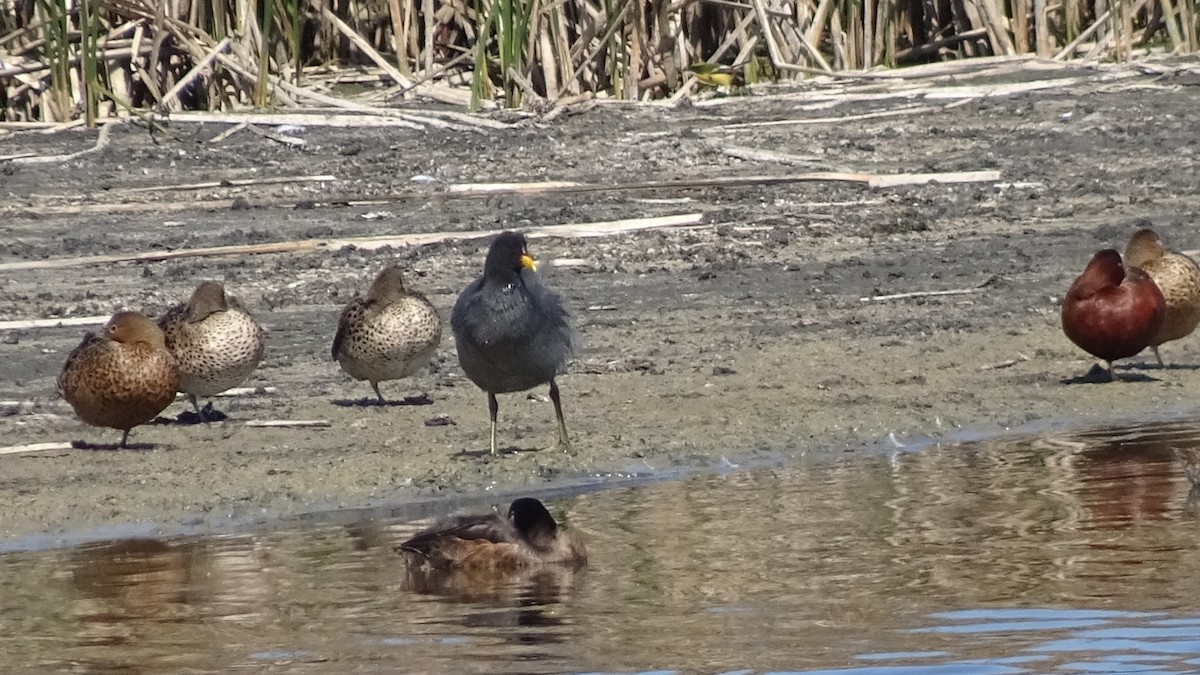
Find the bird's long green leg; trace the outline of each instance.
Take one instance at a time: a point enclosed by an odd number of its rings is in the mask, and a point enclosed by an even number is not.
[[[377,381],[371,381],[370,383],[377,397],[379,405],[384,405],[386,402],[379,389]]]
[[[490,455],[497,455],[497,445],[496,441],[497,427],[498,402],[494,394],[488,392],[488,399],[490,422]]]
[[[1159,348],[1157,345],[1152,347],[1153,352],[1156,358],[1159,367],[1165,367],[1164,362],[1159,352]]]
[[[570,443],[562,409],[559,390],[555,381],[551,378],[550,385],[550,390],[549,394],[554,406],[557,420],[559,436],[557,444],[553,449],[563,451],[568,453],[572,451],[572,447]]]

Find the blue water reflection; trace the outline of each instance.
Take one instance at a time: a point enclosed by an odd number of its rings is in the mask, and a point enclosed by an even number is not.
[[[406,672],[553,673],[794,672],[874,675],[941,674],[1200,672],[1199,520],[1171,446],[1200,442],[1200,427],[1177,424],[939,446],[904,453],[810,457],[790,467],[731,471],[638,487],[548,500],[555,517],[585,533],[591,565],[581,572],[547,568],[504,579],[409,570],[391,549],[425,523],[369,518],[349,525],[334,519],[288,530],[160,539],[137,537],[52,550],[0,554],[0,672]]]

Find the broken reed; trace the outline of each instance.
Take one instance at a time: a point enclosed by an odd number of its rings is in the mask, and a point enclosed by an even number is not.
[[[390,96],[412,93],[479,107],[499,97],[507,106],[534,105],[586,92],[637,100],[667,97],[705,85],[736,90],[741,83],[834,71],[983,56],[1034,53],[1044,57],[1129,59],[1137,49],[1158,48],[1180,53],[1198,50],[1196,0],[921,0],[338,0],[202,0],[177,4],[149,0],[0,0],[0,120],[66,121],[83,114],[90,123],[116,108],[221,109],[294,105],[306,93],[296,87],[338,87],[351,66],[361,66],[358,84],[391,84]],[[384,100],[378,90],[359,94],[364,105]]]

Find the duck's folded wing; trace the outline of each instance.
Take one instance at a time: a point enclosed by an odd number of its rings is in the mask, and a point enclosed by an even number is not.
[[[419,532],[411,538],[400,545],[398,549],[428,556],[431,550],[448,539],[455,539],[473,541],[485,541],[495,543],[514,543],[518,541],[517,533],[506,520],[494,514],[489,515],[459,516],[445,520]]]

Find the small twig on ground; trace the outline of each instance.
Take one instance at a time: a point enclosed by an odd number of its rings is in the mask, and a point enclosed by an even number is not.
[[[268,177],[252,179],[231,179],[190,184],[170,185],[163,185],[115,190],[112,192],[135,193],[208,189],[222,187],[236,187],[313,182],[332,182],[338,180],[332,175],[317,175],[315,176],[300,176]]]
[[[791,165],[810,166],[821,162],[823,158],[816,156],[805,156],[760,149],[741,147],[725,147],[720,150],[728,156],[749,161],[765,161]]]
[[[876,302],[924,297],[941,296],[961,295],[977,293],[984,290],[986,284],[974,287],[957,289],[931,291],[918,291],[878,296],[860,297],[860,302]]]
[[[76,158],[101,151],[108,146],[112,128],[125,120],[118,120],[106,123],[101,128],[95,145],[91,148],[67,154],[24,157],[11,160],[14,164],[41,164],[71,161]]]
[[[173,123],[186,122],[244,124],[271,126],[276,125],[291,125],[305,127],[359,128],[372,127],[400,127],[419,130],[424,130],[423,126],[397,117],[347,113],[294,112],[290,113],[216,112],[193,111],[187,112],[172,113],[169,118]]]
[[[71,450],[74,446],[69,442],[43,442],[39,443],[25,444],[0,447],[0,455],[5,455],[36,452],[43,451],[52,451]]]
[[[294,147],[304,146],[308,143],[303,139],[285,135],[277,132],[260,129],[252,124],[246,128],[253,133],[281,144]]]
[[[245,426],[251,427],[272,428],[327,428],[331,426],[330,420],[281,420],[252,420],[245,422]]]
[[[334,239],[309,239],[257,244],[195,248],[116,255],[76,257],[0,264],[0,271],[9,271],[31,269],[52,269],[123,262],[148,262],[182,258],[233,255],[248,255],[322,250],[335,251],[351,246],[371,250],[385,246],[412,246],[432,244],[451,239],[471,240],[493,236],[500,230],[421,233]],[[697,226],[702,222],[704,213],[697,212],[664,216],[580,224],[576,223],[532,228],[525,231],[530,238],[545,237],[594,237],[648,229]],[[108,316],[64,319],[42,319],[0,322],[0,330],[6,329],[52,327],[64,325],[104,324]]]
[[[235,134],[248,128],[249,124],[243,121],[230,127],[230,128],[219,134],[210,140],[209,143],[219,143],[227,139]]]
[[[277,392],[277,387],[271,386],[263,387],[236,387],[226,390],[215,395],[217,397],[230,397],[253,396],[258,395],[273,394]]]
[[[843,122],[902,116],[918,115],[932,112],[938,109],[928,106],[912,106],[910,107],[837,117],[807,118],[758,122],[738,123],[705,127],[701,131],[705,133],[722,133],[733,130],[781,126],[823,124],[838,124]]]
[[[980,366],[979,370],[983,371],[995,369],[1001,369],[1010,367],[1020,362],[1029,361],[1029,357],[1021,353],[1018,353],[1018,358],[1004,361],[994,364]]]
[[[94,316],[21,320],[0,321],[0,330],[16,330],[38,328],[50,328],[93,325],[98,326],[102,325],[110,319],[109,315]]]

